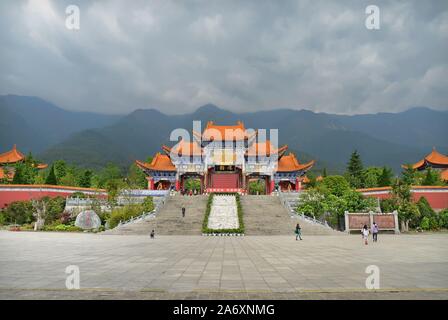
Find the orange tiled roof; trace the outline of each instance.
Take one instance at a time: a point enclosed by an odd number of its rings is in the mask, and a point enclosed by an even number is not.
[[[429,154],[423,159],[412,165],[413,169],[423,169],[426,163],[438,165],[444,165],[448,166],[448,156],[446,156],[438,152],[437,152],[435,148],[433,148],[432,152]]]
[[[164,146],[162,147],[165,152],[169,153],[173,152],[180,155],[187,156],[193,155],[196,156],[201,156],[202,154],[202,149],[200,145],[195,141],[191,142],[187,142],[182,140],[181,141],[171,148]]]
[[[441,179],[444,181],[448,181],[448,169],[446,169],[442,171],[440,175]]]
[[[202,135],[203,140],[209,141],[212,140],[222,141],[229,140],[243,140],[248,138],[249,136],[246,131],[244,124],[239,120],[236,125],[225,126],[221,125],[215,125],[213,121],[209,121]]]
[[[140,167],[144,169],[147,169],[157,171],[176,171],[176,169],[168,155],[164,155],[160,153],[157,153],[153,159],[151,163],[146,163],[136,160],[136,164]]]
[[[288,172],[300,170],[306,170],[310,168],[314,165],[315,161],[313,160],[305,164],[300,164],[299,162],[293,153],[291,153],[287,155],[283,155],[278,161],[278,167],[277,171],[280,172]]]
[[[15,163],[24,160],[25,156],[19,151],[17,149],[15,143],[12,149],[13,150],[8,151],[4,153],[0,154],[0,163]]]
[[[281,148],[277,149],[273,146],[269,140],[268,140],[264,142],[255,142],[249,147],[247,151],[247,155],[251,156],[262,155],[270,156],[272,154],[280,154],[287,150],[288,146],[286,145],[282,146]]]

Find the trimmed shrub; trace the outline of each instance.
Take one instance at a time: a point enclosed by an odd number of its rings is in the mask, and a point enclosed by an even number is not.
[[[425,230],[429,230],[430,228],[430,219],[428,217],[424,217],[421,221],[420,225],[421,229]]]

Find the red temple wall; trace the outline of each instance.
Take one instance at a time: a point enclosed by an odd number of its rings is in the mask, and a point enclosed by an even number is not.
[[[448,187],[429,187],[420,186],[412,188],[412,197],[415,202],[419,200],[422,196],[426,198],[433,209],[439,210],[443,209],[448,208]],[[363,193],[365,196],[378,198],[381,199],[391,198],[390,188],[372,188],[370,189],[360,189],[359,191]]]
[[[41,185],[43,186],[23,185],[0,185],[0,209],[5,207],[9,204],[16,201],[28,201],[34,199],[39,199],[46,196],[53,198],[59,196],[63,197],[67,197],[76,192],[82,192],[88,194],[93,194],[101,198],[106,198],[107,196],[104,190],[100,190],[85,188],[59,186]]]

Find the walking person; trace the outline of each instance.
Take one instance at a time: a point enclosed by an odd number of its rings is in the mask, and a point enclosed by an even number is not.
[[[377,222],[373,222],[372,229],[373,242],[377,242],[378,235],[379,229],[378,225],[375,223]]]
[[[363,240],[366,246],[367,244],[368,246],[368,242],[369,230],[367,226],[368,225],[364,225],[364,226],[361,231]]]
[[[182,209],[182,216],[184,219],[185,215],[185,211],[186,211],[185,207],[182,207],[181,211]]]
[[[154,239],[155,235],[155,230],[153,229],[150,234],[150,238],[153,239]]]
[[[301,235],[301,228],[299,224],[300,223],[297,223],[295,231],[296,236],[296,240],[297,242],[298,238],[301,240],[302,240]]]

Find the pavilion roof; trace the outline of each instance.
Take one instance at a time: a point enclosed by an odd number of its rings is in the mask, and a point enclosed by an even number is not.
[[[315,161],[313,160],[309,162],[301,165],[293,153],[289,153],[288,155],[284,155],[278,159],[278,167],[277,171],[280,172],[289,172],[301,170],[307,170],[311,168],[314,165]]]
[[[444,181],[448,182],[448,169],[446,169],[442,171],[440,175],[441,179]]]
[[[202,154],[202,149],[198,142],[195,141],[189,142],[182,140],[172,147],[162,146],[163,150],[168,154],[172,152],[177,154],[181,156],[201,156]]]
[[[423,159],[412,165],[413,170],[414,169],[420,169],[418,170],[424,169],[427,165],[432,166],[430,165],[435,165],[448,166],[448,156],[446,156],[438,152],[437,152],[435,148],[433,148],[432,152],[429,154]]]
[[[176,169],[174,165],[168,155],[157,153],[151,162],[151,163],[142,162],[137,160],[136,161],[137,166],[138,166],[143,169],[146,169],[154,171],[176,171]]]
[[[15,143],[13,147],[11,150],[10,150],[1,154],[0,155],[0,163],[4,164],[11,163],[16,163],[24,160],[25,158],[25,156],[18,150],[17,149]]]
[[[243,122],[238,121],[236,125],[217,125],[212,121],[208,121],[207,125],[202,134],[202,139],[206,141],[216,140],[217,141],[223,141],[234,140],[239,141],[243,140],[248,139],[253,136],[256,135],[256,131],[250,133],[246,129]],[[194,132],[197,137],[198,134]]]

